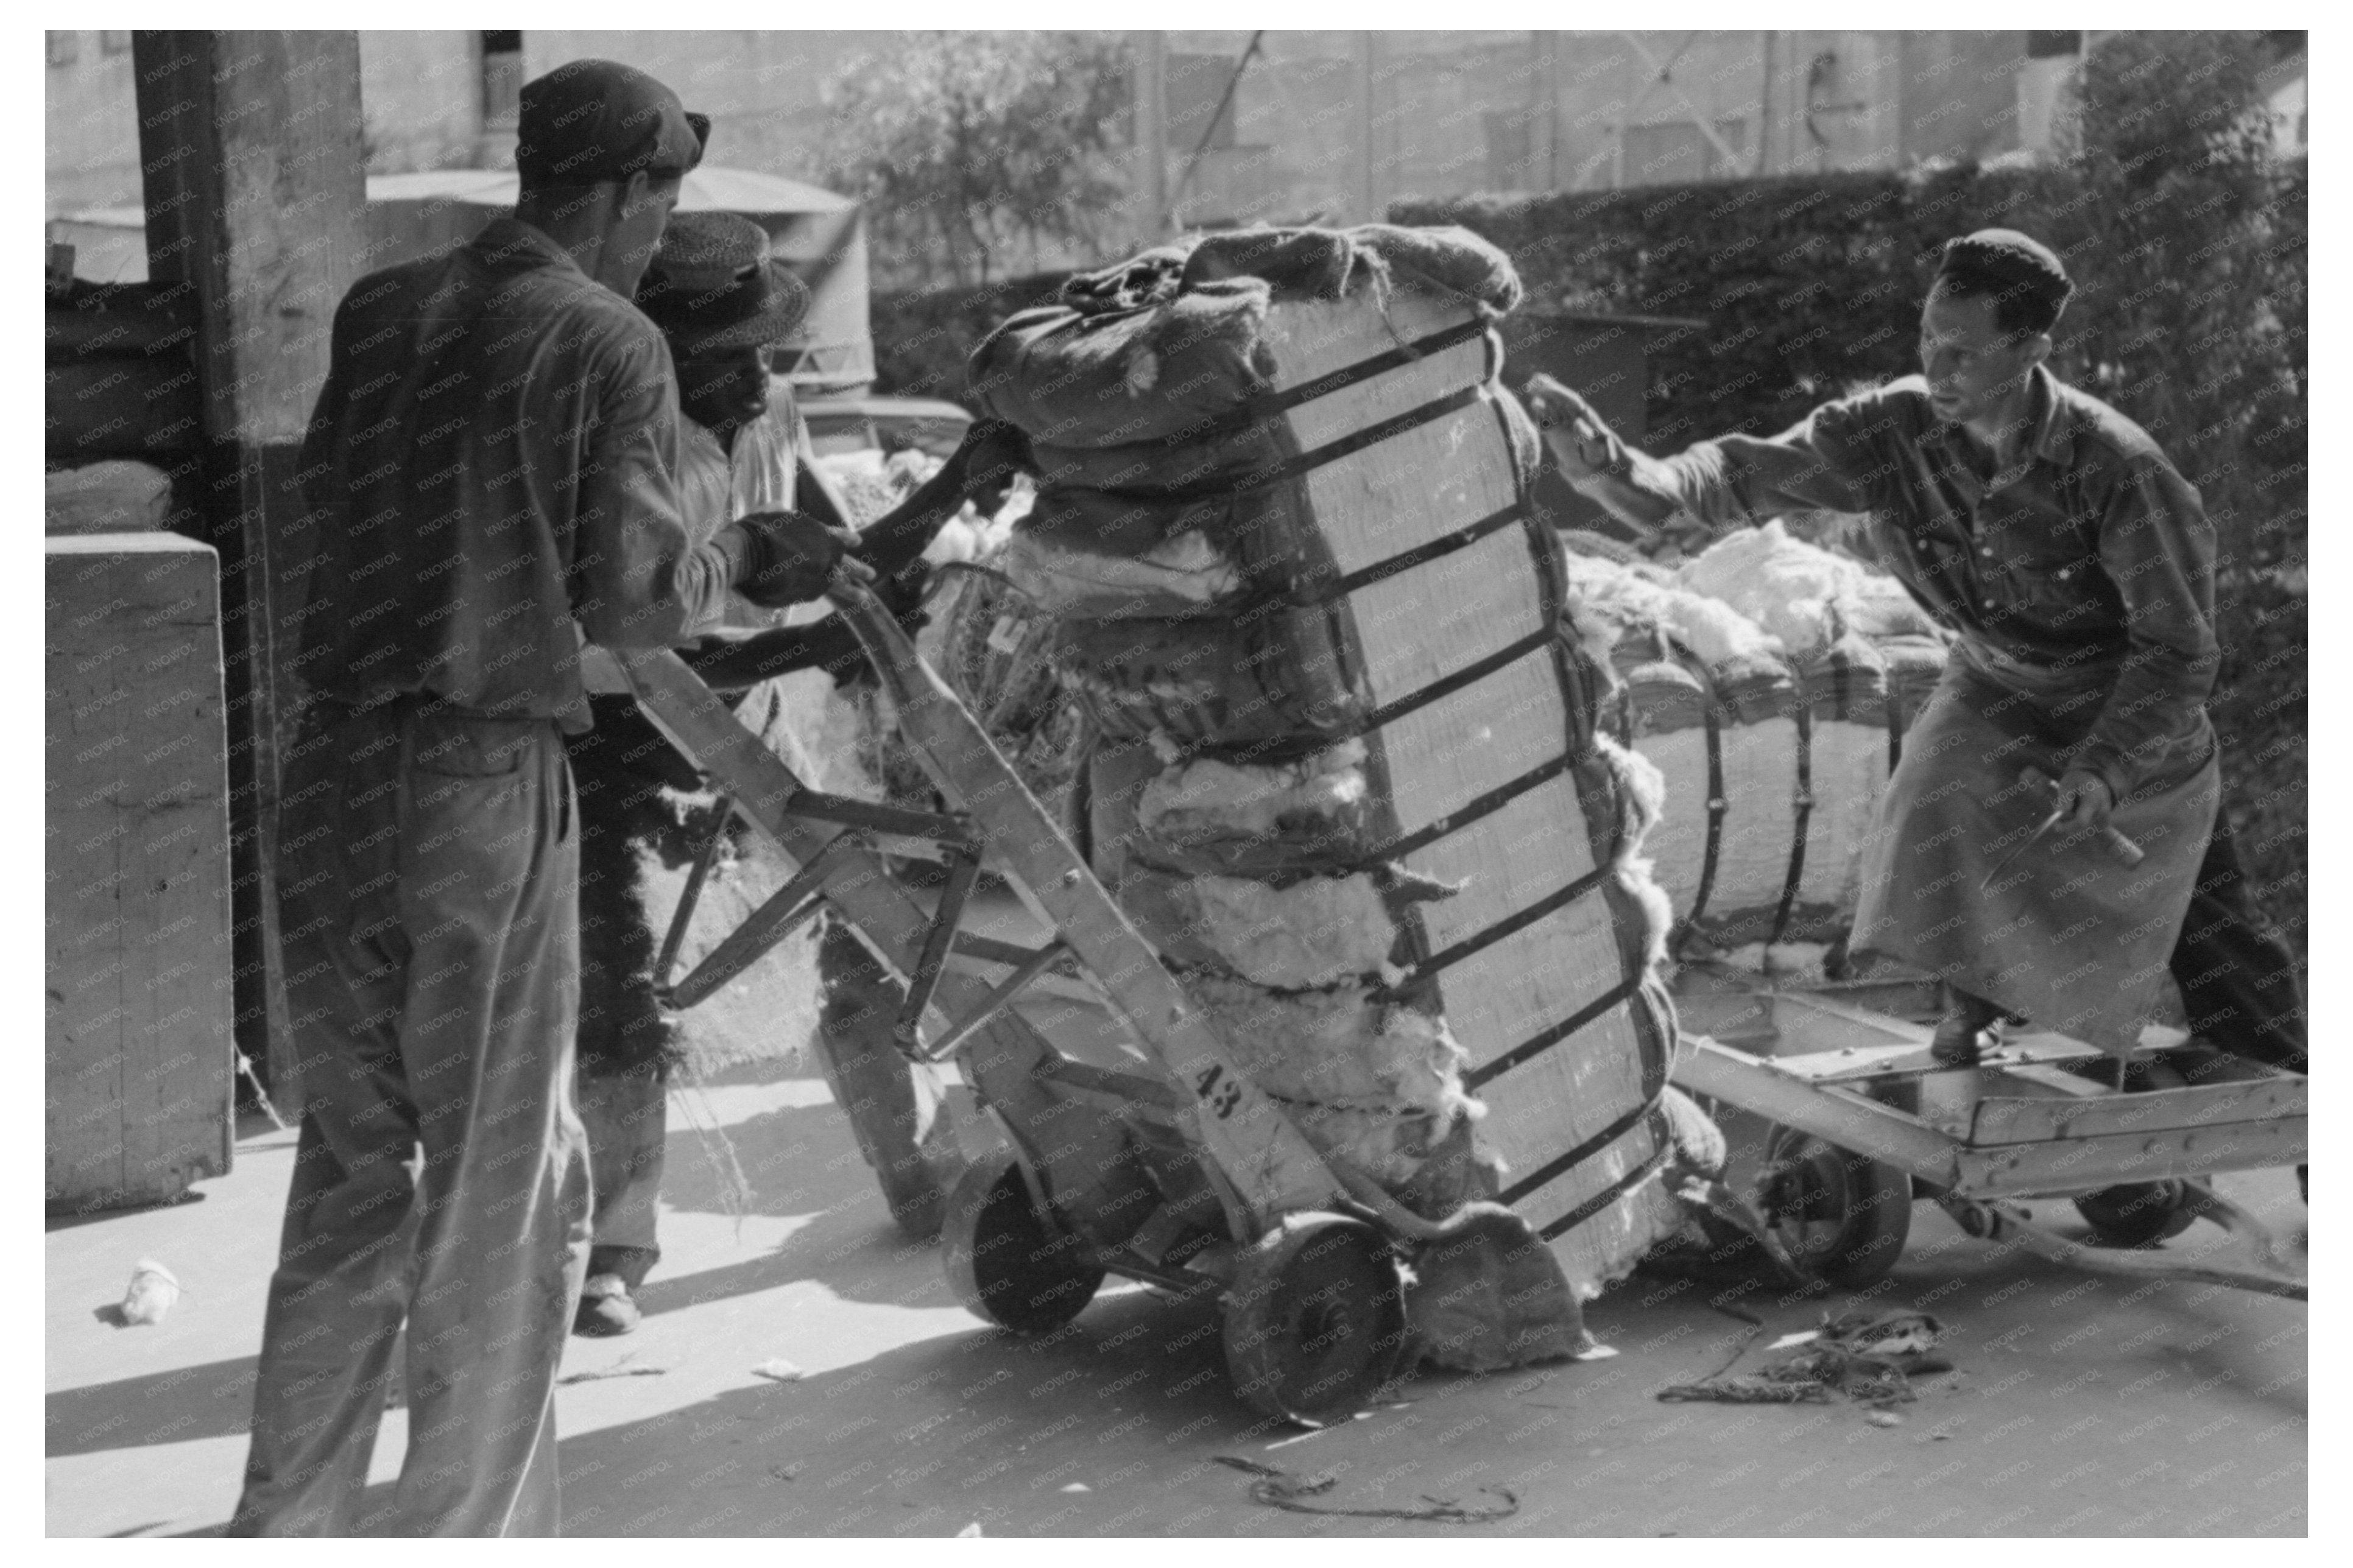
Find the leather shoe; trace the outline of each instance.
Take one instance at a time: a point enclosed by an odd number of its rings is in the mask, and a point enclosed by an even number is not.
[[[616,1274],[600,1274],[587,1279],[575,1320],[574,1333],[590,1337],[613,1337],[635,1331],[641,1321],[641,1312],[631,1298],[627,1281]]]
[[[1978,1064],[1985,1049],[1997,1043],[2003,1015],[2000,1010],[1974,997],[1957,994],[1935,1031],[1929,1049],[1934,1061],[1951,1068],[1973,1067]]]

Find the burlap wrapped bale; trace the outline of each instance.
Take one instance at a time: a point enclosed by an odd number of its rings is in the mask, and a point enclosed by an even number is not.
[[[1683,1221],[1657,1178],[1672,1153],[1662,1107],[1672,1019],[1652,967],[1667,912],[1641,867],[1639,764],[1596,742],[1592,700],[1605,681],[1574,641],[1560,550],[1526,506],[1536,436],[1501,383],[1493,319],[1519,298],[1508,262],[1469,234],[1374,227],[1345,231],[1248,231],[1163,248],[1072,285],[1061,305],[1016,316],[974,354],[972,384],[985,409],[1029,431],[1043,468],[1039,500],[1004,558],[1008,574],[1057,625],[1058,661],[1098,725],[1083,821],[1095,868],[1246,1063],[1327,1155],[1360,1165],[1424,1214],[1498,1194],[1539,1227],[1579,1294],[1588,1296]]]

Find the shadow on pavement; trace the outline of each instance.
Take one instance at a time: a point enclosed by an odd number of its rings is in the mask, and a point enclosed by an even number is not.
[[[955,1307],[955,1301],[938,1266],[936,1243],[907,1241],[893,1225],[871,1174],[851,1142],[841,1111],[828,1104],[761,1113],[725,1130],[753,1194],[744,1213],[803,1221],[775,1250],[740,1262],[681,1275],[662,1267],[633,1295],[649,1317],[805,1280],[816,1280],[842,1299],[909,1307]],[[727,1215],[727,1182],[695,1129],[672,1127],[666,1148],[662,1198],[667,1209]]]
[[[46,1457],[51,1458],[117,1449],[245,1434],[250,1415],[258,1358],[248,1356],[49,1393],[46,1400]]]
[[[788,1384],[730,1391],[683,1412],[565,1439],[561,1450],[567,1534],[951,1536],[976,1521],[990,1534],[1086,1535],[1158,1531],[1200,1488],[1221,1500],[1216,1514],[1191,1520],[1191,1531],[1225,1534],[1250,1510],[1240,1475],[1200,1465],[1197,1489],[1171,1489],[1175,1447],[1221,1439],[1255,1447],[1287,1432],[1247,1412],[1229,1390],[1215,1304],[1203,1299],[1175,1305],[1134,1289],[1099,1300],[1060,1333],[1027,1341],[984,1328],[897,1348],[853,1366]]]

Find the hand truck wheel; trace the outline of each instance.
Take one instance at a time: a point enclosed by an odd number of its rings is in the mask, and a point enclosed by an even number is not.
[[[1393,1375],[1408,1336],[1402,1282],[1396,1256],[1383,1235],[1363,1221],[1330,1214],[1293,1215],[1240,1258],[1224,1301],[1223,1338],[1229,1373],[1237,1394],[1256,1412],[1318,1425],[1351,1415]]]
[[[2102,1242],[2116,1247],[2146,1247],[2182,1233],[2196,1220],[2195,1194],[2186,1182],[2169,1179],[2156,1182],[2123,1184],[2075,1198],[2073,1205]]]
[[[891,1023],[905,993],[844,924],[828,916],[820,942],[818,965],[827,992],[814,1046],[820,1069],[902,1235],[912,1242],[929,1242],[940,1234],[945,1201],[942,1173],[917,1135],[921,1110],[910,1064],[891,1038]],[[934,1116],[944,1116],[944,1106],[934,1106]],[[934,1122],[934,1138],[947,1129]]]
[[[1039,1212],[1014,1153],[1000,1150],[967,1167],[950,1195],[942,1226],[945,1273],[960,1302],[979,1318],[1017,1333],[1044,1333],[1071,1321],[1087,1305],[1106,1276],[1079,1238],[1063,1232],[1049,1215]]]
[[[2073,1205],[2101,1242],[2116,1248],[2150,1247],[2187,1230],[2196,1218],[2196,1193],[2183,1181],[2168,1179],[2155,1182],[2122,1184],[2078,1197]],[[2160,1058],[2133,1059],[2122,1068],[2120,1090],[2130,1093],[2187,1087],[2188,1080],[2173,1064]],[[2096,1060],[2095,1067],[2115,1075],[2119,1070],[2113,1059],[2103,1058]]]
[[[1829,1285],[1855,1290],[1877,1283],[1894,1267],[1908,1237],[1913,1194],[1910,1176],[1899,1169],[1786,1127],[1776,1127],[1768,1139],[1757,1205],[1778,1252],[1799,1274]]]

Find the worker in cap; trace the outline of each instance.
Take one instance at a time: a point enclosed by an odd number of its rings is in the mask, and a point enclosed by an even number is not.
[[[231,1534],[352,1534],[405,1325],[408,1447],[380,1525],[396,1535],[554,1534],[558,1527],[554,1381],[586,1268],[591,1188],[572,1085],[578,993],[578,829],[564,738],[589,728],[583,639],[618,648],[668,647],[711,620],[733,593],[762,605],[812,598],[844,563],[845,540],[815,520],[772,509],[698,531],[679,491],[681,434],[669,348],[631,300],[706,130],[659,81],[623,65],[582,60],[522,89],[519,205],[464,247],[364,278],[337,309],[328,373],[301,454],[304,494],[321,541],[301,627],[301,670],[315,694],[281,775],[277,892],[293,1032],[281,1093],[301,1108],[300,1141],[264,1327],[245,1481]]]
[[[712,805],[705,781],[640,711],[624,682],[590,693],[595,728],[569,739],[582,824],[582,989],[576,1096],[588,1135],[595,1200],[594,1241],[574,1331],[589,1336],[627,1334],[641,1321],[634,1295],[659,1258],[656,1212],[667,1137],[666,1079],[678,1064],[678,1020],[662,1005],[657,964],[678,891],[648,868],[691,858],[716,832],[748,852],[750,829]],[[808,305],[807,288],[771,251],[765,230],[739,215],[688,210],[675,214],[638,290],[637,303],[665,336],[675,363],[682,416],[678,480],[689,531],[704,536],[746,512],[799,508],[836,520],[847,514],[817,467],[806,426],[767,357],[797,329]],[[827,914],[818,942],[823,994],[816,1055],[903,1230],[928,1238],[959,1160],[934,1097],[921,1093],[890,1035],[901,996],[895,982],[847,928]],[[712,612],[681,651],[747,725],[796,762],[779,676],[821,667],[841,680],[863,674],[863,653],[839,616],[795,626],[738,596]],[[860,551],[883,572],[883,596],[913,619],[923,593],[921,551],[969,495],[994,510],[1022,448],[1007,430],[982,426],[931,483],[868,531]]]
[[[2195,490],[2142,427],[2046,367],[2073,284],[2059,255],[2023,232],[1990,227],[1944,246],[1920,319],[1920,374],[1823,406],[1779,437],[1725,436],[1660,459],[1624,446],[1578,395],[1544,376],[1529,391],[1550,448],[1570,482],[1640,531],[1718,529],[1811,509],[1865,514],[1874,552],[1954,637],[1941,682],[1909,730],[1866,846],[1852,951],[1887,952],[1942,979],[1949,1005],[1933,1041],[1939,1060],[1968,1065],[1998,1043],[2000,1024],[2021,1018],[2126,1057],[2137,1046],[2170,969],[2195,1034],[2215,1047],[2274,1067],[2305,1069],[2305,1017],[2290,952],[2263,916],[2221,815],[2217,741],[2205,707],[2220,662],[2213,619],[2215,531]],[[2109,828],[2146,853],[2131,867]]]

